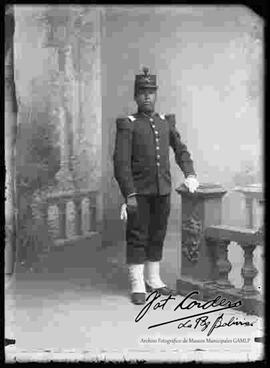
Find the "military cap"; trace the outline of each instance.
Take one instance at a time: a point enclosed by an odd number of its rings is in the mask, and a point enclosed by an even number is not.
[[[158,88],[156,81],[157,80],[156,75],[153,75],[149,73],[149,68],[147,67],[143,67],[143,74],[136,75],[135,78],[135,92],[139,89],[145,88],[149,88],[156,89]]]

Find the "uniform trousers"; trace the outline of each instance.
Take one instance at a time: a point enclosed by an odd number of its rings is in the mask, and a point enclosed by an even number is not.
[[[170,194],[161,196],[155,195],[136,195],[137,203],[138,204],[137,209],[130,207],[127,208],[128,217],[126,231],[126,242],[127,246],[126,253],[126,260],[127,264],[142,264],[146,261],[160,261],[162,258],[163,244],[167,229],[167,224],[170,211]]]

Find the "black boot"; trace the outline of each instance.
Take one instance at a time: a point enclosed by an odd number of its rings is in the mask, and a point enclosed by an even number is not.
[[[131,299],[132,303],[137,305],[141,305],[145,304],[146,298],[146,294],[144,293],[133,292],[135,293],[131,293]]]

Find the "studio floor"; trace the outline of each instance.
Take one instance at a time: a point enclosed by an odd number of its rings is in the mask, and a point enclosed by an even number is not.
[[[52,361],[139,361],[211,361],[246,361],[261,360],[263,356],[263,342],[257,342],[255,338],[263,337],[263,319],[255,316],[248,316],[236,310],[225,310],[223,319],[227,322],[233,315],[239,320],[253,322],[253,326],[234,326],[215,329],[210,337],[200,328],[178,328],[178,324],[173,323],[155,328],[147,329],[151,325],[180,317],[173,310],[175,303],[167,304],[165,309],[151,310],[138,322],[134,322],[136,317],[143,307],[131,304],[129,300],[127,273],[125,266],[125,244],[104,249],[100,247],[98,237],[90,240],[68,245],[63,249],[53,250],[37,273],[17,268],[16,274],[6,282],[5,301],[5,337],[16,339],[16,344],[7,346],[5,350],[5,362]],[[172,233],[166,237],[164,257],[161,267],[162,276],[169,286],[174,287],[178,272],[177,255],[177,247],[171,245],[178,240]],[[210,317],[213,322],[218,316],[217,312]],[[177,295],[177,305],[184,296]],[[182,317],[191,311],[181,311]],[[167,262],[175,258],[175,264]]]

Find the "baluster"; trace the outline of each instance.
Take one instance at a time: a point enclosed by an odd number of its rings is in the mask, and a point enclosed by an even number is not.
[[[223,289],[227,288],[231,288],[232,286],[229,280],[228,279],[228,275],[232,267],[230,262],[228,259],[228,246],[231,242],[228,240],[223,239],[219,239],[217,240],[218,248],[218,259],[217,263],[218,273],[217,287]]]
[[[246,213],[247,219],[247,227],[249,228],[253,228],[253,198],[251,197],[246,196],[246,209],[247,215]]]
[[[48,204],[46,200],[44,201],[42,201],[40,205],[40,209],[41,219],[44,226],[47,230],[48,231],[49,231],[48,216]],[[47,252],[51,249],[49,248],[50,244],[51,243],[47,242],[46,247],[46,249],[42,249],[46,252]]]
[[[245,295],[255,295],[259,293],[259,291],[254,287],[253,282],[253,281],[256,276],[258,272],[258,271],[254,265],[253,260],[253,252],[257,245],[247,244],[244,247],[241,243],[241,246],[244,251],[244,264],[241,270],[241,275],[243,276],[244,280],[244,284],[241,290],[241,292]]]
[[[96,197],[94,196],[89,196],[89,229],[90,233],[92,231],[96,231]]]
[[[66,238],[66,201],[64,200],[60,200],[58,204],[59,223],[59,238],[62,239]]]
[[[72,201],[74,201],[75,209],[75,234],[78,235],[82,235],[82,203],[81,198],[76,198]]]
[[[215,286],[218,278],[217,258],[217,240],[213,238],[207,238],[205,239],[206,243],[206,253],[208,257],[210,265],[207,279],[204,284],[211,286]]]
[[[48,205],[47,201],[43,201],[40,205],[40,210],[42,221],[44,225],[48,226]]]

